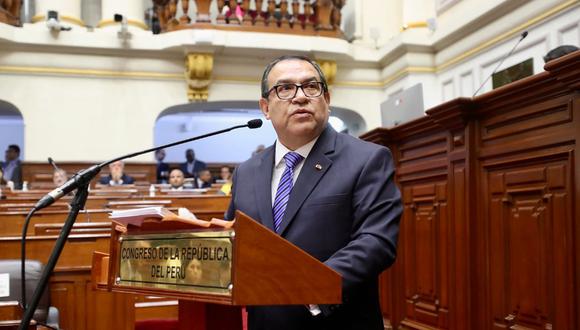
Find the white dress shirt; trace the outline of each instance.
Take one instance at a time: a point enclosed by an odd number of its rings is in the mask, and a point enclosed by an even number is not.
[[[277,140],[275,146],[275,153],[274,166],[272,178],[271,190],[272,200],[273,205],[275,198],[277,189],[283,173],[286,167],[284,157],[288,152],[292,151],[285,146]],[[301,155],[304,158],[294,167],[293,176],[293,184],[295,183],[298,177],[303,166],[305,160],[311,151],[318,138],[317,136],[316,138],[304,145],[300,147],[293,151]]]
[[[282,175],[286,167],[284,157],[290,150],[277,140],[275,147],[275,153],[274,168],[272,178],[271,192],[272,196],[272,205],[274,202],[277,189]],[[304,160],[307,158],[318,138],[317,136],[316,138],[293,151],[304,157],[294,168],[293,175],[293,184],[295,183],[299,175],[304,164]],[[313,317],[321,313],[321,311],[318,305],[308,305],[306,306]]]

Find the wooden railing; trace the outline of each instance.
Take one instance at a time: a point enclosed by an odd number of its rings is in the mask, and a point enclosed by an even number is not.
[[[20,17],[20,10],[22,2],[19,0],[4,0],[0,2],[0,22],[16,26],[18,26],[21,24]]]
[[[245,0],[241,1],[231,0],[217,0],[218,15],[213,21],[210,15],[210,8],[215,0],[154,0],[156,14],[159,20],[161,32],[166,32],[184,29],[206,29],[211,28],[215,29],[294,34],[326,36],[331,37],[343,37],[340,29],[341,15],[340,11],[347,0],[281,0],[278,6],[275,0]],[[191,3],[195,3],[196,11],[192,16],[188,15]],[[178,17],[178,8],[181,9],[182,15]]]

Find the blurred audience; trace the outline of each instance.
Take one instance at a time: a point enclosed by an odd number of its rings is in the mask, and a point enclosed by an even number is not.
[[[0,166],[3,172],[3,177],[0,183],[4,183],[8,185],[8,182],[12,181],[13,183],[14,189],[22,189],[22,167],[21,162],[19,158],[20,154],[20,146],[13,144],[9,145],[5,152],[5,162],[0,162]]]
[[[62,169],[58,168],[53,171],[53,183],[55,187],[59,187],[68,181],[68,179],[66,171]]]
[[[265,150],[265,146],[263,144],[259,144],[261,145],[258,145],[254,151],[252,152],[252,156],[254,156],[258,154],[264,150]]]
[[[124,161],[116,161],[116,162],[109,164],[109,168],[110,174],[107,176],[100,179],[99,183],[105,185],[115,186],[129,184],[134,184],[134,179],[128,175],[124,174]]]
[[[157,179],[157,183],[168,183],[169,173],[170,169],[169,164],[163,162],[164,158],[166,157],[166,153],[164,149],[160,149],[155,152],[155,156],[157,163],[156,173]]]
[[[231,180],[232,173],[230,167],[228,166],[222,166],[220,170],[220,176],[217,178],[223,182],[226,182],[230,180]]]
[[[198,174],[198,178],[194,180],[194,188],[211,188],[213,182],[213,178],[210,171],[207,169],[203,169],[205,170],[201,170]]]
[[[543,58],[545,63],[547,63],[551,61],[571,53],[579,50],[579,48],[573,45],[561,45],[549,51]]]
[[[200,161],[195,158],[195,153],[193,149],[187,149],[185,154],[186,158],[186,162],[181,164],[181,168],[186,178],[193,177],[198,177],[198,172],[207,168],[206,163]]]
[[[183,190],[184,188],[185,182],[185,178],[184,174],[182,170],[177,168],[172,170],[171,171],[169,175],[169,182],[171,186],[170,190]]]

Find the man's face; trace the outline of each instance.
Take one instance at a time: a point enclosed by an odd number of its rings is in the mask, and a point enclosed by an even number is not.
[[[211,182],[212,178],[211,173],[209,170],[202,170],[204,171],[200,171],[199,176],[200,179],[205,182]]]
[[[162,161],[163,161],[166,155],[165,151],[164,150],[160,150],[155,154],[157,161],[161,162]]]
[[[119,161],[112,163],[109,166],[110,173],[113,180],[120,180],[123,174],[124,166],[123,162]]]
[[[178,188],[184,185],[184,175],[182,171],[178,170],[172,170],[169,177],[169,182],[173,188]]]
[[[61,170],[55,170],[53,173],[53,182],[56,187],[59,187],[64,184],[67,180],[66,172],[65,172]]]
[[[222,167],[220,171],[220,175],[221,179],[225,180],[229,180],[231,175],[230,169],[227,167]]]
[[[186,152],[186,159],[188,162],[192,162],[195,158],[195,154],[193,150],[189,149]]]
[[[262,111],[267,119],[271,121],[281,142],[290,149],[295,149],[309,142],[319,135],[326,125],[329,117],[329,107],[330,97],[327,92],[318,97],[307,97],[299,87],[295,97],[289,100],[282,100],[278,98],[274,90],[269,94],[267,99],[262,98],[259,103]],[[305,61],[292,59],[279,62],[271,70],[268,77],[268,87],[271,88],[276,85],[286,83],[302,84],[314,81],[321,81],[318,73],[312,65]]]
[[[5,159],[7,162],[10,161],[14,160],[18,158],[18,154],[17,153],[14,149],[10,148],[7,148],[5,152]]]

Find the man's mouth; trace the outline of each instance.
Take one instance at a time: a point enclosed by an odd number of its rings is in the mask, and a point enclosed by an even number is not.
[[[313,113],[313,112],[307,109],[296,109],[290,114],[293,115],[312,115]]]

